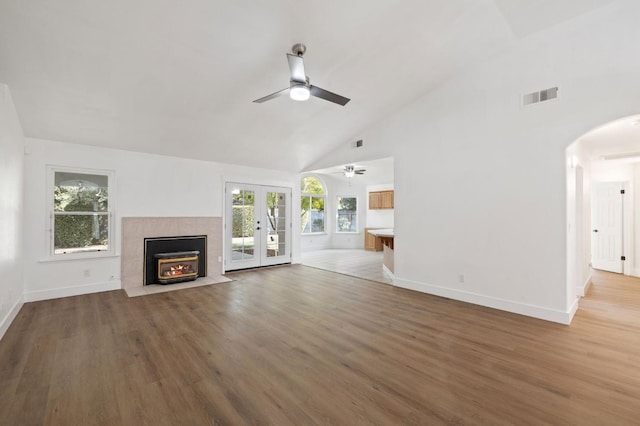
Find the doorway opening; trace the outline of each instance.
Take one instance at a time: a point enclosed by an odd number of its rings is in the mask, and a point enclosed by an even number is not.
[[[393,156],[374,160],[367,160],[343,163],[333,166],[308,172],[301,176],[301,256],[302,264],[388,284],[393,284],[393,277],[385,273],[382,246],[379,251],[366,248],[368,231],[385,229],[394,232],[394,167]],[[372,195],[386,195],[391,200],[382,206],[382,202],[372,203]],[[322,185],[322,194],[317,193],[316,188],[306,184],[310,178],[312,182],[319,181]],[[317,219],[319,209],[322,210],[322,227]]]
[[[584,296],[591,282],[592,268],[627,275],[640,276],[635,253],[640,253],[640,226],[636,226],[633,219],[640,206],[636,207],[636,200],[640,200],[640,166],[640,115],[634,115],[607,123],[588,132],[566,149],[567,170],[567,275],[569,295]]]

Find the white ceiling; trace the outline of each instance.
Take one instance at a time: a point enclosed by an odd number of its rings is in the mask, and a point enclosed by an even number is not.
[[[601,160],[601,156],[624,154],[637,154],[630,158],[625,158],[617,160],[607,160],[608,163],[623,163],[636,162],[640,161],[640,115],[634,115],[610,122],[591,131],[580,138],[578,142],[582,145],[583,149],[588,152],[592,160]]]
[[[351,179],[355,182],[365,185],[378,185],[394,183],[394,167],[393,158],[390,157],[382,159],[358,162],[353,165],[358,169],[366,169],[363,175],[356,175],[351,178],[344,177],[344,167],[348,164],[344,164],[322,169],[314,170],[313,173],[322,174],[345,179],[346,180]]]
[[[84,144],[293,171],[299,171],[339,145],[356,139],[367,127],[425,93],[470,64],[517,45],[519,39],[608,3],[612,0],[347,0],[249,0],[245,1],[191,0],[179,2],[164,0],[27,0],[3,0],[0,4],[0,82],[8,84],[26,136]],[[283,97],[258,105],[251,101],[288,86],[289,74],[285,55],[296,42],[306,43],[305,68],[313,84],[353,99],[344,108],[319,99],[299,103]]]

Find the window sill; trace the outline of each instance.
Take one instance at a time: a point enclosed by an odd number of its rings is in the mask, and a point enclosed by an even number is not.
[[[328,235],[328,233],[326,232],[317,232],[315,233],[301,233],[301,236],[313,236]]]
[[[119,258],[120,255],[108,253],[109,254],[96,254],[90,253],[92,254],[81,255],[83,256],[75,255],[59,255],[55,257],[52,256],[43,258],[38,260],[38,263],[48,263],[61,262],[72,261],[87,260],[110,259]]]
[[[335,235],[358,235],[362,233],[360,232],[342,232],[336,231]]]

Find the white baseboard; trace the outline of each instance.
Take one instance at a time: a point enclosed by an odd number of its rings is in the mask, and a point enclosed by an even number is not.
[[[79,286],[63,287],[45,290],[31,291],[25,291],[24,296],[24,301],[29,302],[45,300],[73,296],[121,289],[121,280],[114,280],[112,281],[102,282]]]
[[[395,278],[395,276],[393,272],[391,272],[387,266],[383,264],[383,272],[393,281]]]
[[[583,285],[577,287],[576,292],[577,296],[581,297],[585,296],[591,284],[592,275],[590,273]]]
[[[425,293],[483,306],[532,317],[563,324],[569,325],[578,307],[578,298],[567,311],[556,310],[512,301],[444,287],[402,279],[394,278],[394,285],[400,287]]]
[[[0,340],[1,340],[22,307],[24,303],[23,298],[21,296],[0,323]]]

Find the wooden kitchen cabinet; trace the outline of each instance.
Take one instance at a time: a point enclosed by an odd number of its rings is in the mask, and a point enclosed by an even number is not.
[[[365,228],[364,237],[364,246],[365,250],[372,251],[383,251],[383,246],[381,238],[374,236],[367,231],[372,230],[380,228]]]
[[[381,207],[381,196],[380,192],[370,192],[369,195],[369,209],[380,209]]]
[[[384,209],[393,209],[394,207],[394,191],[384,191],[382,192],[381,193],[381,208]]]
[[[381,191],[369,192],[369,209],[394,209],[394,190],[388,190],[386,191]]]

